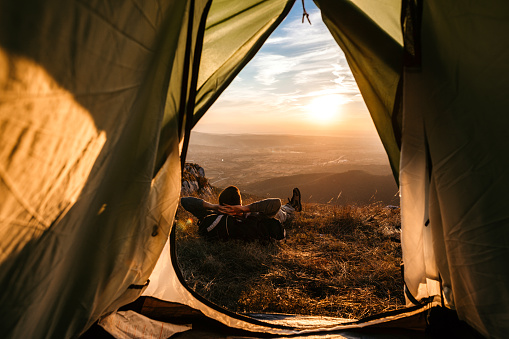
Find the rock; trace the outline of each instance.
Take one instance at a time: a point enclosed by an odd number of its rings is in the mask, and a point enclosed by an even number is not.
[[[202,167],[198,167],[198,170],[197,168],[199,176],[204,177],[205,177],[205,171]]]
[[[203,198],[209,198],[213,196],[213,190],[208,180],[205,176],[205,171],[200,165],[189,163],[185,163],[184,169],[182,177],[181,196],[199,196]]]

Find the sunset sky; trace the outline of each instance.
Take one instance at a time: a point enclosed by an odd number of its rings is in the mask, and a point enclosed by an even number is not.
[[[193,131],[215,133],[256,133],[314,135],[335,135],[353,132],[362,132],[376,134],[375,129],[343,53],[336,43],[321,19],[320,12],[312,1],[306,1],[306,10],[310,14],[311,26],[307,21],[302,23],[302,2],[297,1],[286,19],[272,34],[258,53],[242,71],[195,127]]]

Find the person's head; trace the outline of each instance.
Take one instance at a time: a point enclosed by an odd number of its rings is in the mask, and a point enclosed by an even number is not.
[[[234,186],[230,186],[226,188],[219,194],[219,196],[218,200],[220,205],[241,205],[242,201],[240,192],[238,188]]]

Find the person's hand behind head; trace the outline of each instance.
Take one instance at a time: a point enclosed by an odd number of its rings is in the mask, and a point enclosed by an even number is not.
[[[233,216],[243,216],[244,212],[244,206],[240,205],[221,205],[219,208],[219,212],[225,214],[227,214]]]

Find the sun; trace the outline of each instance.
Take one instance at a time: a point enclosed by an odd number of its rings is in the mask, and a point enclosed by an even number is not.
[[[318,123],[327,123],[337,119],[340,113],[340,107],[345,101],[342,95],[338,94],[328,94],[330,95],[325,95],[314,98],[307,106],[308,113],[311,120]]]

